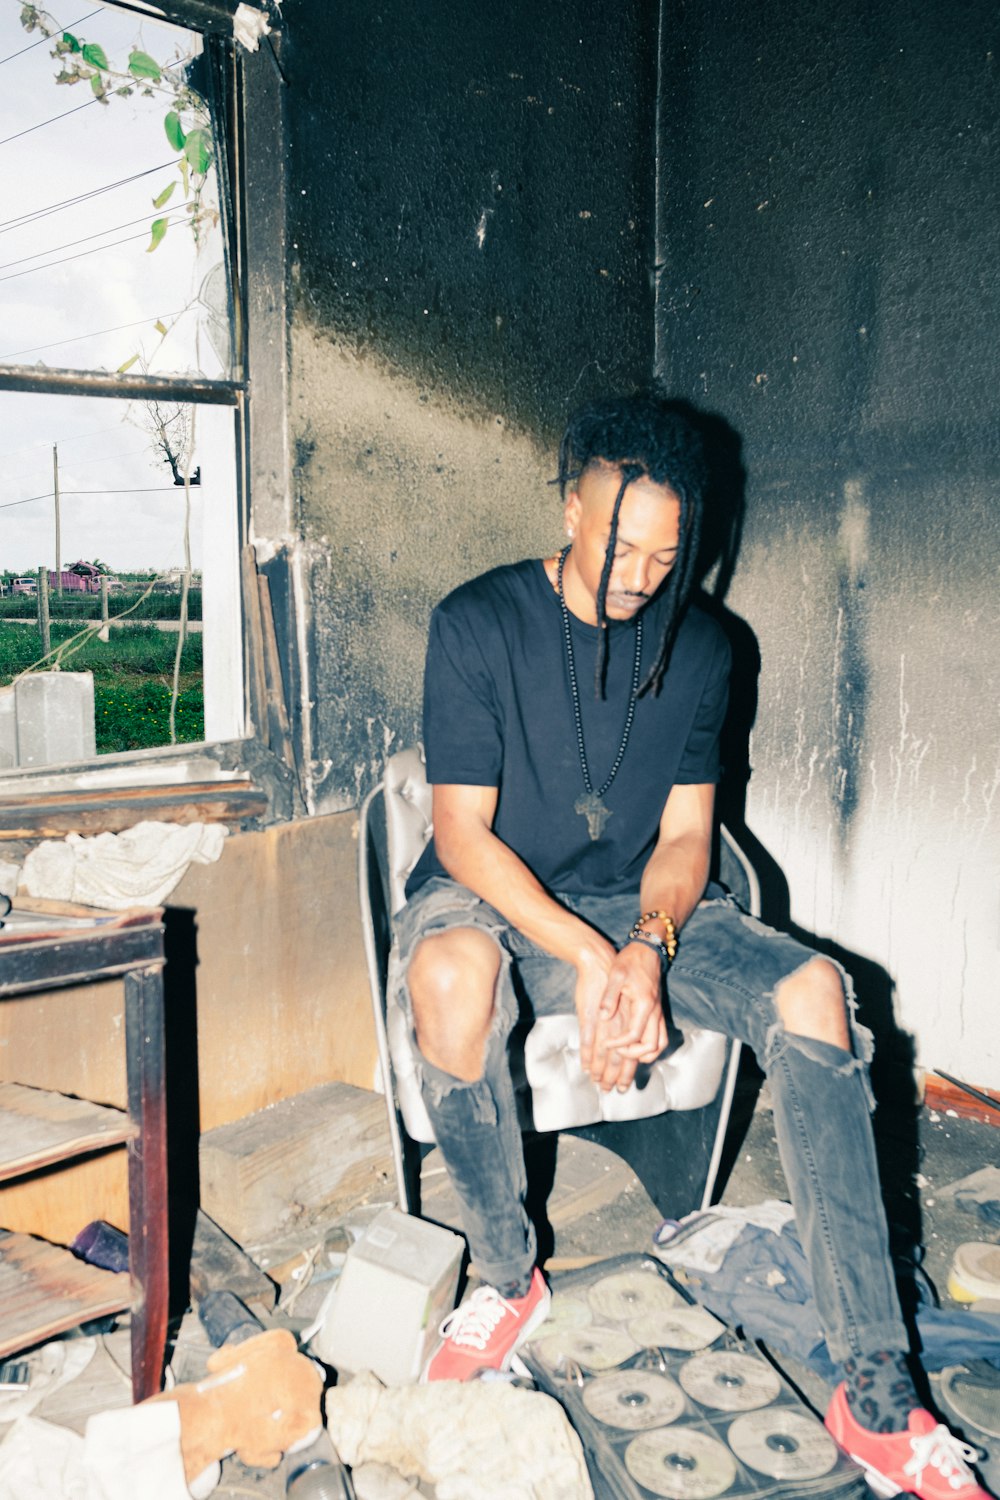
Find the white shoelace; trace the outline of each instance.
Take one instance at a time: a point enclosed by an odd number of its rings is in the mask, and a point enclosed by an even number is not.
[[[903,1472],[914,1479],[915,1484],[920,1483],[924,1471],[928,1466],[937,1469],[954,1491],[966,1484],[976,1484],[975,1478],[968,1466],[979,1457],[979,1450],[959,1440],[945,1425],[938,1424],[932,1431],[910,1438],[913,1456],[903,1467]]]
[[[440,1326],[439,1334],[457,1346],[474,1348],[480,1351],[484,1349],[496,1327],[507,1313],[514,1314],[515,1310],[493,1287],[479,1287],[468,1300],[447,1316]]]

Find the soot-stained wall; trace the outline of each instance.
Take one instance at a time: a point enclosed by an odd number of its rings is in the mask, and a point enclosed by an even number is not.
[[[387,750],[417,737],[426,626],[431,605],[458,582],[498,562],[553,549],[560,535],[559,498],[544,482],[554,473],[554,446],[569,407],[598,390],[648,379],[653,357],[654,113],[658,16],[649,0],[513,3],[487,6],[440,0],[435,5],[285,2],[283,61],[290,132],[291,408],[295,496],[309,610],[306,656],[313,808],[351,808],[376,775]]]
[[[742,441],[747,480],[743,544],[728,604],[753,627],[763,659],[746,818],[788,879],[792,916],[807,931],[838,942],[894,985],[897,1014],[916,1037],[921,1060],[987,1085],[1000,1085],[1000,1035],[995,1020],[1000,874],[1000,495],[1000,433],[996,418],[996,329],[1000,302],[997,75],[1000,28],[992,0],[973,0],[960,11],[894,0],[874,7],[850,0],[758,7],[720,0],[667,1],[660,134],[660,285],[656,318],[659,368],[673,388],[723,416]]]

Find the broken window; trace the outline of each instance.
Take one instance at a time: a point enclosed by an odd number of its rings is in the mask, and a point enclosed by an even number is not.
[[[58,16],[29,3],[0,8],[0,144],[8,187],[0,234],[0,772],[207,740],[232,740],[245,731],[240,601],[241,453],[244,447],[243,356],[233,270],[238,230],[228,121],[233,118],[235,65],[231,47],[130,5],[92,4]],[[2,690],[32,676],[30,695]]]

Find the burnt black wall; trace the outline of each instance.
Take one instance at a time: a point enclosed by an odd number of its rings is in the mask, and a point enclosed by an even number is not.
[[[1000,1057],[990,998],[997,955],[995,893],[1000,875],[998,721],[1000,698],[1000,436],[996,407],[996,346],[1000,291],[998,12],[987,0],[956,6],[849,0],[755,6],[721,0],[666,1],[661,126],[661,284],[657,310],[658,366],[672,387],[722,414],[741,438],[748,477],[743,547],[729,603],[754,628],[763,662],[748,804],[749,821],[785,870],[797,920],[885,967],[924,1056],[968,1078],[997,1082]]]
[[[649,0],[603,3],[413,4],[285,0],[283,57],[290,136],[289,234],[292,284],[292,426],[297,458],[294,476],[310,606],[309,654],[314,805],[322,810],[353,805],[377,773],[387,747],[416,738],[426,622],[432,604],[460,580],[501,561],[551,548],[559,537],[559,503],[544,483],[554,470],[553,448],[570,406],[594,391],[648,379],[653,361],[654,115],[657,15]]]
[[[650,265],[654,141],[651,102],[656,70],[655,8],[644,0],[615,4],[512,3],[490,6],[440,0],[431,5],[291,2],[285,8],[290,42],[285,61],[293,93],[291,219],[302,315],[352,349],[381,351],[394,366],[532,429],[560,426],[569,385],[594,378],[597,363],[612,381],[648,373],[652,344]]]

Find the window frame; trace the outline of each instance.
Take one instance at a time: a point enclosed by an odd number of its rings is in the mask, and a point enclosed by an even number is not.
[[[298,782],[302,745],[288,733],[277,746],[261,688],[268,666],[275,677],[274,643],[260,637],[258,600],[247,597],[257,568],[251,537],[289,534],[290,505],[287,423],[288,378],[284,153],[284,82],[277,51],[268,36],[257,52],[248,51],[233,39],[234,0],[168,0],[154,7],[123,0],[101,0],[113,8],[184,26],[201,34],[215,80],[223,236],[230,274],[233,377],[226,380],[0,365],[0,391],[171,401],[227,407],[234,411],[237,546],[242,564],[237,606],[242,623],[243,735],[234,741],[204,741],[96,756],[82,763],[12,768],[0,774],[0,806],[44,788],[56,804],[97,783],[113,788],[178,785],[189,781],[254,779],[267,788],[273,812],[301,810]],[[277,668],[285,682],[296,680],[287,648]],[[250,401],[250,369],[254,374],[254,403]],[[258,484],[264,504],[253,503]]]

